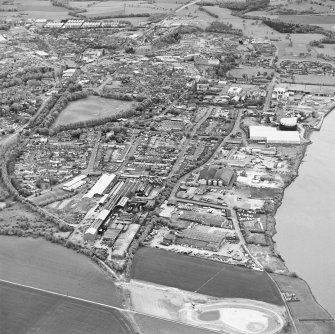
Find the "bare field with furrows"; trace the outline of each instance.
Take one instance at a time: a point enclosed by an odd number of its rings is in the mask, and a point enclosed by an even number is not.
[[[2,301],[0,316],[1,334],[46,333],[50,334],[67,333],[77,334],[82,333],[109,334],[113,328],[113,333],[124,334],[130,334],[134,332],[124,315],[119,311],[106,307],[52,294],[2,282],[0,284],[0,293]]]
[[[275,285],[269,278],[265,272],[259,272],[235,266],[188,256],[178,254],[156,249],[141,247],[135,255],[131,273],[131,277],[135,279],[173,287],[188,291],[191,291],[220,298],[242,298],[258,300],[278,305],[282,305],[282,299]]]
[[[140,314],[136,314],[134,317],[139,328],[146,334],[170,334],[174,333],[183,334],[210,334],[214,332],[199,328],[184,325],[184,324],[169,321],[163,319],[155,318]]]

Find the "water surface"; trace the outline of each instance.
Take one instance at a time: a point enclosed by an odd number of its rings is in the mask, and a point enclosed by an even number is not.
[[[313,143],[307,148],[307,154],[299,170],[299,177],[285,191],[282,205],[278,210],[276,217],[277,224],[276,228],[278,232],[274,239],[277,243],[277,248],[284,259],[289,269],[295,272],[309,284],[318,302],[335,317],[335,185],[335,109],[326,117],[320,132],[314,132],[311,139]]]

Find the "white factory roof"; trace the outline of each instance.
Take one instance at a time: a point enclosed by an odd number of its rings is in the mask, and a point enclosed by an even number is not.
[[[105,209],[104,209],[98,214],[97,219],[105,220],[109,214],[110,212],[109,210]]]
[[[269,143],[283,143],[296,144],[300,144],[300,136],[298,131],[281,131],[276,128],[268,126],[251,126],[249,127],[250,139],[253,140],[265,140]]]
[[[114,174],[103,174],[100,178],[90,190],[88,193],[83,196],[84,197],[93,198],[95,194],[102,195],[104,191],[115,178],[117,176]]]
[[[78,175],[71,180],[65,184],[64,183],[63,189],[66,190],[70,191],[75,189],[86,183],[86,181],[82,181],[88,176],[84,175]]]
[[[79,175],[75,177],[71,180],[65,184],[64,183],[64,187],[69,187],[82,180],[86,178],[88,176],[84,175]]]

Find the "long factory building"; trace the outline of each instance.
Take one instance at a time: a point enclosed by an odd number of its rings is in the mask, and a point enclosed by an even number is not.
[[[153,187],[145,184],[139,180],[121,180],[123,179],[116,180],[116,175],[112,174],[114,177],[108,174],[104,174],[84,197],[92,198],[97,196],[101,198],[98,203],[101,209],[102,209],[91,225],[86,231],[83,239],[92,241],[95,239],[99,229],[117,207],[120,208],[124,208],[130,199],[137,193],[145,194],[143,196],[148,196]]]

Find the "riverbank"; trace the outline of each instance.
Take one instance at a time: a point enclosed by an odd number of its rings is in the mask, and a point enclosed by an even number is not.
[[[335,162],[334,156],[329,153],[334,151],[335,140],[333,132],[335,121],[335,113],[328,116],[321,132],[315,133],[314,142],[309,149],[299,172],[301,177],[286,192],[282,207],[276,212],[280,231],[276,237],[277,246],[290,268],[306,279],[320,302],[334,317],[335,311],[335,293],[329,287],[333,285],[333,277],[335,270],[335,264],[331,260],[334,249],[333,236],[335,232],[334,217],[332,208],[335,198],[334,190],[335,183],[332,175]],[[296,213],[291,216],[287,214],[293,208],[300,214],[298,218]],[[298,236],[298,245],[294,240]]]
[[[320,171],[321,167],[315,168],[311,172],[310,178],[301,184],[299,194],[292,194],[285,204],[290,203],[284,211],[282,224],[288,220],[287,226],[285,230],[281,232],[282,239],[279,244],[279,248],[274,238],[277,233],[276,225],[278,225],[277,214],[286,199],[287,193],[291,191],[288,187],[294,183],[298,182],[296,177],[300,177],[302,164],[305,160],[308,145],[304,145],[301,156],[295,157],[295,166],[290,174],[290,178],[286,181],[280,197],[275,202],[270,215],[274,222],[270,245],[265,251],[266,254],[274,259],[276,263],[280,262],[283,270],[277,270],[279,266],[269,267],[266,268],[272,278],[276,281],[281,292],[294,293],[298,300],[288,302],[288,306],[297,326],[299,332],[304,333],[308,332],[317,333],[335,333],[334,317],[324,307],[320,305],[309,285],[310,278],[307,279],[308,283],[303,280],[299,278],[297,274],[289,271],[298,268],[297,263],[304,262],[305,267],[310,268],[310,271],[315,272],[319,278],[324,276],[327,272],[325,267],[328,264],[323,260],[323,265],[315,266],[321,261],[315,260],[307,253],[308,249],[312,253],[318,253],[313,242],[314,235],[310,236],[309,244],[306,239],[300,245],[300,241],[305,234],[309,222],[303,214],[306,208],[312,206],[313,200],[314,191],[305,186],[315,181],[315,175]],[[288,264],[285,261],[289,254],[292,253],[292,246],[296,253],[300,249],[300,259],[294,258],[295,262]],[[280,250],[285,250],[285,255],[282,257],[279,250],[281,243],[288,239],[292,241]],[[326,189],[317,185],[320,190],[318,197],[325,196]],[[254,255],[262,262],[259,254],[252,245],[250,248]],[[319,219],[319,215],[316,213],[323,209],[321,207],[314,212],[313,219]],[[327,282],[330,284],[325,284],[324,290],[329,291],[332,282]],[[309,139],[314,131],[308,131],[305,136]],[[298,221],[300,222],[299,228],[293,229],[293,225]],[[327,257],[328,252],[323,254],[323,258]],[[329,229],[326,233],[333,235]],[[297,205],[296,197],[301,205]],[[327,111],[328,116],[332,109]],[[318,157],[312,154],[316,160]],[[328,239],[327,244],[332,242]],[[321,173],[322,174],[329,175],[329,173]],[[328,154],[331,147],[328,147]],[[308,201],[309,196],[312,200]]]

